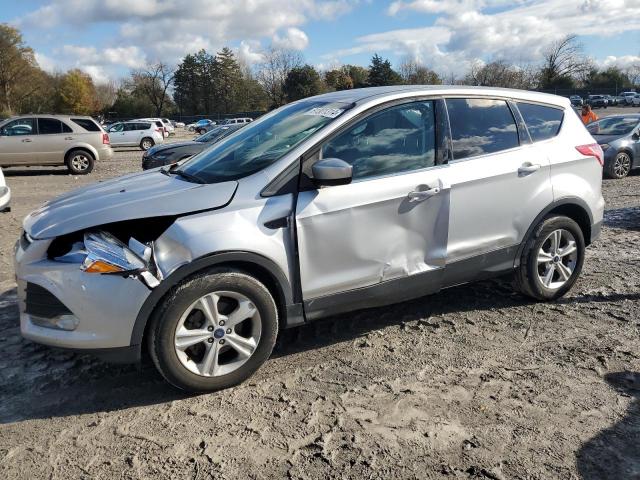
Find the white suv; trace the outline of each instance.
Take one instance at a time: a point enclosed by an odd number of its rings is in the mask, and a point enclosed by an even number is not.
[[[148,150],[156,144],[163,143],[164,139],[164,127],[157,125],[155,121],[149,120],[136,120],[116,123],[110,126],[108,130],[110,141],[112,147],[125,147],[138,146],[143,150]]]
[[[280,330],[339,313],[405,301],[468,282],[500,275],[511,275],[519,292],[540,302],[556,299],[568,292],[580,274],[587,246],[599,236],[605,205],[601,193],[603,152],[574,112],[568,99],[539,93],[502,89],[434,86],[392,86],[334,92],[293,102],[269,113],[182,163],[104,182],[52,200],[25,219],[23,236],[16,249],[16,268],[22,335],[36,342],[101,353],[121,361],[140,359],[143,342],[160,372],[171,383],[186,390],[207,391],[232,386],[247,378],[269,357]]]

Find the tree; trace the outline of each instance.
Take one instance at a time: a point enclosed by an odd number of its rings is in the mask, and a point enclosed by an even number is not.
[[[78,69],[71,69],[61,77],[58,92],[57,112],[88,115],[96,112],[97,108],[95,87],[90,76]]]
[[[104,113],[108,112],[111,108],[116,100],[118,90],[115,82],[111,80],[107,82],[95,85],[95,90],[97,111]]]
[[[374,54],[369,68],[368,85],[371,86],[377,86],[396,85],[402,83],[402,79],[398,73],[393,70],[389,61],[384,59],[377,54]]]
[[[0,111],[9,114],[14,113],[20,103],[27,100],[42,88],[42,72],[36,62],[33,50],[24,43],[21,33],[12,26],[5,24],[0,24]]]
[[[439,85],[443,83],[437,73],[422,65],[415,60],[407,56],[400,64],[399,72],[401,77],[402,77],[403,83],[411,85]]]
[[[257,74],[257,78],[264,89],[268,97],[272,107],[278,107],[286,103],[286,94],[284,90],[284,84],[289,72],[293,69],[302,65],[302,57],[300,53],[293,50],[270,47],[264,54],[264,61],[258,65]]]
[[[543,89],[572,87],[574,84],[574,78],[589,69],[590,63],[583,53],[583,47],[577,40],[576,35],[568,35],[562,39],[551,44],[547,48],[544,53],[544,61],[540,73],[540,85]]]
[[[529,69],[520,67],[510,64],[503,60],[497,60],[486,64],[479,62],[475,62],[471,67],[465,78],[465,84],[477,86],[488,86],[510,88],[528,89],[533,88],[533,78]]]
[[[242,74],[238,63],[233,53],[229,48],[225,47],[222,51],[217,54],[214,60],[212,75],[213,77],[213,86],[215,94],[215,98],[214,102],[219,112],[226,113],[230,113],[238,110],[242,102],[239,96],[242,79]]]
[[[131,72],[135,80],[136,86],[148,99],[151,104],[155,107],[155,116],[158,117],[162,116],[163,109],[168,98],[167,91],[173,82],[174,76],[174,70],[162,62],[148,65],[146,68]]]
[[[355,65],[348,65],[343,65],[342,69],[350,78],[352,82],[354,88],[360,88],[368,86],[369,70],[363,67]]]
[[[314,67],[307,65],[294,68],[288,73],[284,83],[284,91],[289,101],[294,101],[321,93],[323,85],[320,76]]]
[[[344,90],[353,88],[353,80],[343,68],[339,68],[328,71],[324,73],[324,81],[328,88],[335,90]]]
[[[616,67],[610,67],[605,70],[599,71],[594,68],[589,71],[584,83],[586,88],[592,89],[593,88],[613,88],[624,89],[632,86],[633,85],[629,76],[620,69]]]

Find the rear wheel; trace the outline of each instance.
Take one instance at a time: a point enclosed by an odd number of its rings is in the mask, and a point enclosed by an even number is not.
[[[66,163],[68,170],[75,175],[84,175],[90,173],[94,167],[94,157],[86,151],[82,150],[72,150],[67,154]]]
[[[516,288],[522,293],[535,299],[547,301],[559,298],[569,291],[579,276],[584,261],[585,245],[583,233],[577,223],[568,217],[560,216],[552,216],[544,219],[535,229],[525,245],[515,279]]]
[[[630,154],[626,152],[619,152],[613,160],[607,164],[605,172],[609,178],[619,179],[623,178],[627,176],[631,170],[632,163]]]
[[[266,287],[256,279],[244,273],[225,270],[213,270],[184,281],[165,300],[152,321],[149,338],[149,350],[156,366],[167,381],[179,388],[189,391],[213,391],[236,385],[249,377],[267,360],[274,346],[278,329],[277,309],[274,300]]]
[[[150,137],[146,137],[141,140],[140,147],[142,150],[146,151],[153,147],[154,143],[153,139],[149,138]]]

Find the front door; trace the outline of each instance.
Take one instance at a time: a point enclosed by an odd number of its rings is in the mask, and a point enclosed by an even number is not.
[[[35,118],[21,118],[8,123],[4,126],[0,132],[0,166],[19,165],[38,164],[39,160],[33,150],[33,145],[37,135],[37,128]]]
[[[321,316],[335,312],[389,303],[434,292],[440,288],[445,264],[449,215],[449,191],[446,175],[447,165],[436,166],[434,101],[422,101],[393,106],[369,115],[328,140],[320,149],[316,158],[338,158],[353,165],[353,182],[347,185],[333,186],[299,192],[296,214],[297,233],[302,293],[307,317]]]
[[[124,131],[125,124],[121,123],[116,124],[111,126],[108,131],[111,145],[114,146],[126,146],[125,129]]]

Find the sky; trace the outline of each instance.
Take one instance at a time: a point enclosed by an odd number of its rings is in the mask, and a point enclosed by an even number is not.
[[[98,82],[124,77],[131,70],[159,60],[175,66],[185,54],[204,49],[212,53],[228,45],[248,64],[260,63],[262,50],[271,45],[299,50],[309,64],[325,70],[346,63],[367,66],[374,52],[388,59],[396,66],[405,58],[410,57],[433,69],[445,77],[463,75],[474,62],[504,59],[520,65],[539,61],[548,44],[568,34],[577,34],[585,52],[600,66],[640,64],[640,0],[181,0],[31,0],[22,2],[3,0],[0,21],[19,27],[27,44],[33,48],[40,66],[50,72],[78,68],[87,72]]]

